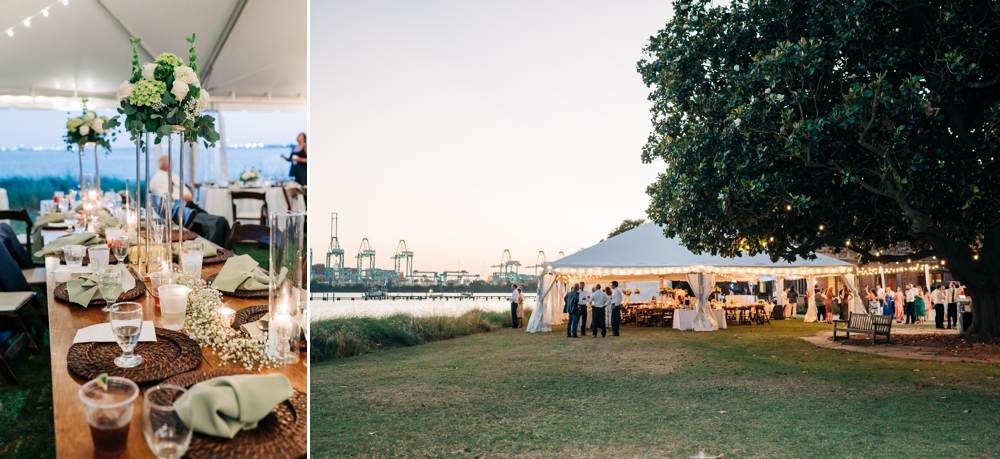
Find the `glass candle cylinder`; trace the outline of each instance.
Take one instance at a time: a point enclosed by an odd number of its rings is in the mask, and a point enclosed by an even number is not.
[[[295,211],[274,211],[270,216],[269,315],[271,319],[269,327],[268,340],[269,348],[273,354],[286,364],[299,362],[298,343],[301,332],[302,291],[303,287],[303,268],[306,261],[304,254],[304,233],[305,217],[304,213]]]

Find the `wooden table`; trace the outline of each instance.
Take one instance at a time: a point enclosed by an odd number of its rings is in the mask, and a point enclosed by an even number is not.
[[[99,308],[85,308],[60,302],[54,298],[53,291],[56,284],[52,275],[48,275],[47,290],[50,330],[53,404],[55,424],[56,454],[58,458],[92,458],[93,446],[82,403],[77,392],[86,381],[71,374],[67,366],[67,355],[78,329],[95,324],[109,321],[106,313]],[[120,458],[154,458],[144,439],[141,424],[142,394],[136,400],[129,436],[127,451]],[[308,381],[306,364],[308,356],[302,351],[299,363],[266,370],[261,373],[281,373],[286,375],[295,389],[307,393]],[[196,371],[201,371],[221,368],[235,370],[244,370],[242,366],[230,363],[220,367],[221,360],[208,348],[203,348],[203,359]],[[162,325],[161,313],[155,306],[152,294],[148,293],[134,301],[144,304],[144,320],[150,320],[148,313],[155,310],[152,321],[158,327]],[[223,297],[223,301],[231,308],[238,310],[251,305],[267,304],[267,298],[248,300]],[[202,273],[203,278],[218,273],[224,264],[204,265]],[[154,385],[140,385],[141,392]]]

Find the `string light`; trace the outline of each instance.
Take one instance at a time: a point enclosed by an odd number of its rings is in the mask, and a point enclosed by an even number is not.
[[[10,37],[14,37],[14,30],[18,25],[22,25],[26,28],[30,28],[32,19],[39,15],[45,17],[49,17],[51,7],[61,3],[64,6],[68,5],[68,0],[58,0],[48,5],[16,24],[5,29],[3,29],[5,34]]]

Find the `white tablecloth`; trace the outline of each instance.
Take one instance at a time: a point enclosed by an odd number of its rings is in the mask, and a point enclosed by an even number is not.
[[[210,214],[226,218],[231,225],[233,223],[231,189],[202,187],[200,190],[199,205]],[[269,212],[276,211],[288,210],[282,187],[270,187],[268,188],[244,188],[239,191],[264,192]],[[261,206],[258,202],[250,200],[237,201],[237,212],[254,212],[259,214]],[[297,200],[293,203],[297,207],[301,206],[301,201]],[[304,207],[295,209],[305,211]]]
[[[673,320],[673,328],[680,330],[693,330],[693,321],[695,314],[695,310],[683,310],[679,309],[674,311]],[[725,317],[725,311],[721,309],[712,309],[719,329],[723,329],[727,328]]]

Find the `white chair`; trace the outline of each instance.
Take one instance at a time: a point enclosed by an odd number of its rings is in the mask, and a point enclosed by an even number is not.
[[[38,353],[38,348],[20,317],[19,312],[22,307],[34,298],[34,292],[0,292],[0,316],[8,317],[15,327],[12,345],[0,355],[0,370],[9,383],[17,386],[19,382],[11,367],[11,363],[25,346],[34,353]]]

